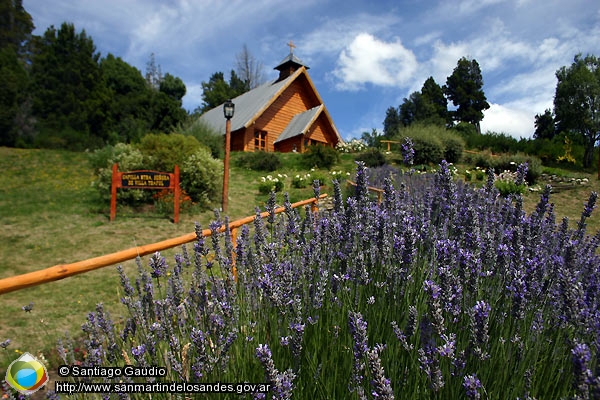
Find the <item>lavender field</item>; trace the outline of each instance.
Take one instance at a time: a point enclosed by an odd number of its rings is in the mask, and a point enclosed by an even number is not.
[[[358,163],[355,194],[344,201],[339,185],[335,184],[334,209],[313,214],[288,208],[284,213],[257,220],[240,232],[235,248],[229,235],[216,233],[223,221],[212,222],[213,237],[199,238],[192,248],[183,248],[172,262],[155,253],[144,267],[139,260],[139,276],[127,277],[121,268],[122,301],[129,313],[118,323],[99,305],[83,326],[83,339],[63,339],[58,349],[65,363],[95,366],[121,365],[166,366],[167,376],[159,380],[210,383],[270,383],[270,392],[247,394],[246,398],[301,399],[600,399],[600,307],[600,260],[597,254],[600,234],[588,235],[586,221],[595,206],[597,194],[591,193],[576,229],[570,229],[567,220],[556,221],[548,186],[534,213],[525,214],[520,195],[502,198],[493,184],[493,173],[481,189],[455,181],[444,162],[436,174],[422,175],[405,173],[386,179]],[[368,194],[368,177],[386,190],[381,205]],[[244,398],[235,394],[205,395],[209,398]],[[173,394],[163,394],[163,398],[180,398]],[[267,208],[273,212],[274,199]]]

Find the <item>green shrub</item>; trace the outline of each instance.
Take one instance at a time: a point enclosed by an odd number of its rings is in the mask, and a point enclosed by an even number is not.
[[[284,187],[283,181],[276,177],[271,177],[273,176],[269,175],[265,177],[262,177],[259,183],[258,187],[259,193],[264,194],[269,194],[272,192],[279,192],[283,191]]]
[[[514,181],[510,180],[497,180],[494,184],[499,191],[502,196],[508,196],[514,194],[524,194],[526,189],[526,185],[522,184],[518,186]]]
[[[98,179],[93,182],[93,186],[98,190],[101,200],[108,203],[111,199],[112,169],[113,164],[117,163],[120,171],[130,171],[144,169],[144,158],[142,153],[132,145],[119,143],[114,146],[107,146],[97,150],[89,155],[89,161]],[[117,200],[121,203],[132,205],[151,200],[151,192],[137,189],[117,190]]]
[[[262,151],[256,151],[254,152],[249,152],[241,154],[240,156],[236,158],[236,166],[256,171],[272,172],[281,167],[281,161],[277,153],[270,153]]]
[[[367,167],[372,168],[378,167],[386,164],[386,159],[379,149],[370,149],[356,156],[354,160],[364,162]]]
[[[460,161],[465,146],[463,140],[457,136],[453,135],[449,133],[441,137],[442,144],[444,145],[444,158],[447,162],[452,163],[457,163]]]
[[[307,150],[303,154],[303,162],[306,168],[310,168],[315,167],[319,168],[330,169],[334,165],[339,162],[340,159],[338,151],[331,147],[319,145],[309,146]]]
[[[528,171],[525,179],[529,185],[535,184],[535,183],[540,176],[542,171],[542,164],[540,159],[534,156],[526,155],[522,153],[518,153],[516,154],[505,154],[492,159],[492,164],[496,172],[501,172],[506,170],[514,172],[519,165],[526,162],[528,165]]]
[[[186,191],[193,201],[203,208],[208,208],[211,204],[219,202],[221,198],[220,190],[222,189],[223,169],[223,165],[221,161],[213,157],[208,149],[204,148],[199,148],[184,161],[181,170],[181,183],[182,189]]]
[[[291,184],[293,188],[297,188],[300,189],[308,187],[311,183],[312,179],[309,174],[305,174],[301,175],[299,174],[292,178],[292,182]]]
[[[183,166],[184,161],[190,156],[204,146],[194,137],[180,134],[149,134],[144,136],[137,146],[144,156],[144,168],[167,172],[172,172],[175,165]]]
[[[464,148],[464,140],[455,133],[441,126],[435,125],[430,125],[414,124],[401,130],[399,135],[393,139],[401,142],[405,137],[411,138],[415,154],[414,157],[414,164],[418,165],[423,164],[438,164],[444,159],[451,163],[455,163],[459,161]]]
[[[177,128],[176,132],[196,138],[198,141],[209,149],[213,158],[223,158],[224,154],[224,135],[221,134],[212,129],[208,124],[200,120],[196,120],[188,126],[182,126]]]

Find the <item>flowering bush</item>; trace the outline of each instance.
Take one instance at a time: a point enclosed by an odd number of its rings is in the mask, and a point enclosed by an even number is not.
[[[309,186],[312,182],[312,180],[310,176],[310,172],[302,175],[298,174],[292,178],[292,187],[297,188],[305,188]]]
[[[283,179],[288,177],[285,175],[277,174],[279,175],[275,177],[271,175],[267,175],[266,177],[261,177],[259,183],[258,190],[259,188],[259,193],[264,194],[268,194],[272,192],[280,192],[284,189],[284,184]]]
[[[345,153],[356,153],[361,152],[366,150],[368,146],[363,140],[359,139],[353,139],[347,142],[340,142],[336,145],[336,149],[340,152]]]
[[[244,225],[234,245],[229,234],[218,231],[228,220],[210,223],[211,238],[199,236],[190,252],[184,245],[171,264],[158,253],[149,258],[146,268],[138,259],[138,276],[132,281],[120,267],[122,302],[127,309],[124,322],[116,326],[102,305],[89,315],[82,332],[88,356],[82,361],[85,366],[130,365],[164,367],[164,378],[121,377],[122,383],[167,381],[208,382],[266,382],[271,386],[267,395],[254,388],[253,398],[382,398],[386,399],[459,398],[592,398],[600,389],[598,357],[600,353],[600,258],[597,253],[600,237],[587,235],[585,228],[598,196],[592,192],[575,229],[570,229],[567,219],[557,225],[547,186],[535,210],[527,216],[518,200],[498,196],[493,173],[488,170],[488,181],[481,190],[453,179],[448,164],[443,161],[435,175],[397,174],[404,184],[394,187],[390,178],[384,181],[385,196],[380,204],[369,199],[365,166],[358,164],[355,195],[343,201],[335,185],[333,211],[306,212],[304,218],[285,201],[285,213],[274,215],[274,201],[267,202],[268,217],[262,219],[258,208],[252,229]],[[72,364],[74,359],[67,340],[58,350],[65,363]]]

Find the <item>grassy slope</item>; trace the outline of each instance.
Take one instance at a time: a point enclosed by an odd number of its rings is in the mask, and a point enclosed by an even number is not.
[[[0,148],[0,220],[3,228],[0,232],[0,278],[16,275],[63,263],[69,263],[193,232],[195,222],[200,222],[205,228],[213,216],[212,212],[182,214],[180,223],[176,226],[167,218],[151,213],[142,214],[126,213],[120,209],[114,222],[108,221],[108,205],[99,209],[92,184],[93,176],[88,166],[85,154],[43,150],[25,150]],[[0,321],[0,342],[9,337],[12,342],[7,351],[0,351],[0,371],[15,358],[15,350],[31,352],[48,351],[66,330],[76,335],[88,312],[100,301],[115,315],[119,315],[119,280],[114,267],[108,267],[60,281],[1,295]],[[234,219],[253,214],[255,205],[263,207],[267,196],[258,194],[256,181],[264,174],[234,168],[231,173],[230,194],[230,217]],[[569,216],[574,226],[589,195],[590,190],[597,190],[600,186],[594,176],[590,176],[590,186],[562,192],[552,198],[559,216]],[[287,173],[290,177],[301,170],[293,155],[284,155],[286,167],[276,173]],[[289,180],[285,190],[289,190],[292,202],[312,196],[310,189],[289,189]],[[533,210],[540,194],[527,194],[526,209]],[[589,232],[595,232],[600,226],[600,217],[595,214],[589,222]],[[348,171],[353,168],[352,157],[346,155],[340,169]],[[122,264],[131,277],[134,273],[135,263],[131,261]],[[25,313],[20,307],[34,302],[33,312]],[[168,262],[172,261],[176,249],[165,252]]]
[[[110,223],[108,205],[99,207],[91,184],[94,178],[84,153],[73,153],[61,151],[9,149],[0,147],[0,220],[3,228],[0,232],[0,278],[21,274],[64,263],[70,263],[105,254],[194,232],[194,223],[199,222],[205,229],[214,216],[212,211],[182,214],[177,226],[166,217],[151,213],[134,213],[119,208],[115,222]],[[1,295],[0,321],[0,342],[8,338],[12,341],[7,351],[0,351],[0,371],[13,360],[16,350],[36,353],[53,347],[57,339],[67,330],[72,334],[77,334],[88,312],[94,310],[96,304],[102,302],[112,314],[120,315],[119,279],[114,267],[107,267],[62,280]],[[254,214],[255,205],[263,207],[268,196],[258,194],[256,182],[263,173],[231,169],[229,213],[231,220]],[[312,196],[312,189],[291,189],[287,185],[292,203]],[[292,174],[299,168],[293,159],[286,162],[289,167],[277,172]],[[137,268],[134,261],[122,263],[131,277]],[[172,249],[163,253],[170,263],[178,249]],[[35,303],[32,312],[26,313],[20,308],[31,302]],[[278,203],[283,204],[283,197],[278,195]]]

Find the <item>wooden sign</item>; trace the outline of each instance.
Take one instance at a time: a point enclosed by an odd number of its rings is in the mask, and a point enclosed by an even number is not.
[[[180,174],[179,167],[176,165],[174,169],[174,173],[162,172],[145,170],[122,172],[118,172],[118,164],[114,163],[112,170],[111,201],[111,209],[110,220],[113,221],[116,217],[116,197],[118,188],[127,189],[168,189],[174,191],[174,223],[178,223],[179,219],[179,211],[180,205],[179,203],[181,192],[179,184],[180,180]]]

